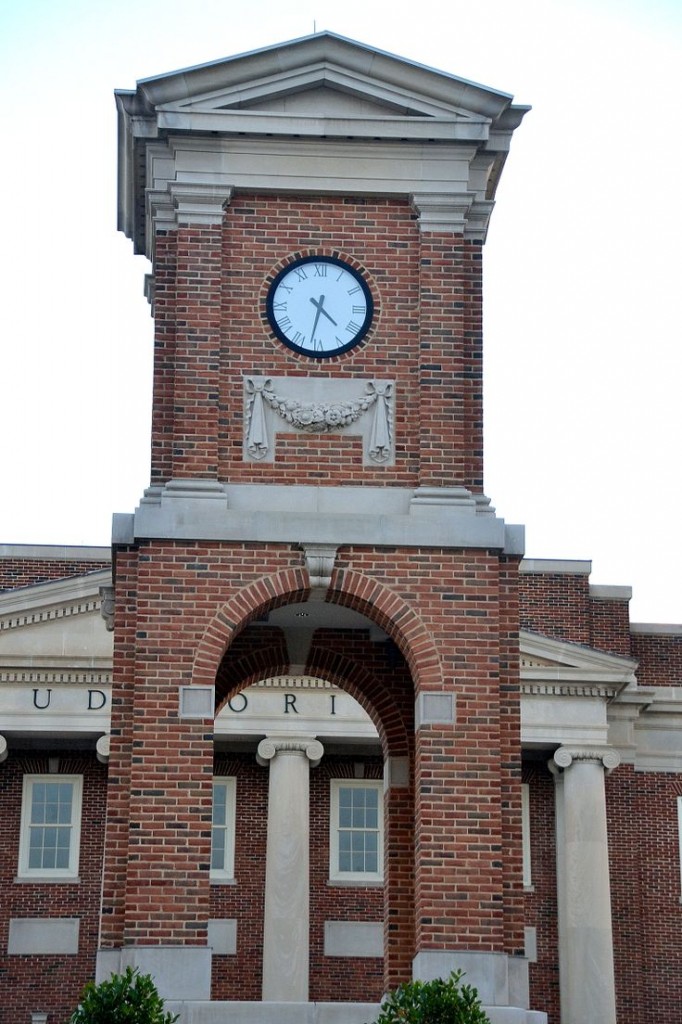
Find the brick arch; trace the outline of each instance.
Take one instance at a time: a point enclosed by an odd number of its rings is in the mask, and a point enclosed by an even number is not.
[[[444,687],[442,667],[438,650],[432,636],[414,609],[396,592],[377,580],[351,569],[338,569],[334,572],[328,595],[328,600],[359,612],[383,629],[393,640],[407,662],[416,689],[440,689]]]
[[[215,711],[216,715],[221,711],[226,702],[246,688],[270,677],[287,675],[289,668],[289,661],[286,646],[283,642],[281,645],[269,645],[250,652],[229,665],[229,679],[222,662],[216,675],[216,690]]]
[[[336,569],[333,574],[328,596],[329,601],[358,611],[385,631],[396,644],[408,664],[416,689],[443,689],[443,672],[437,648],[431,635],[413,608],[397,593],[379,581],[351,569]],[[247,624],[266,612],[286,604],[304,602],[309,594],[309,581],[307,571],[301,567],[288,569],[255,580],[241,589],[217,611],[197,646],[192,671],[192,684],[213,686],[224,654],[234,638]]]
[[[314,642],[310,658],[306,666],[306,673],[311,676],[322,678],[334,684],[354,698],[370,717],[377,730],[384,754],[394,756],[409,756],[409,740],[406,724],[398,709],[389,688],[364,668],[340,653],[323,647],[315,647]],[[227,701],[249,686],[254,684],[269,676],[286,675],[289,661],[282,661],[282,647],[272,646],[248,654],[230,667],[231,681],[226,685],[220,686],[220,669],[217,677],[216,716]]]
[[[302,567],[288,569],[266,576],[260,577],[236,592],[214,615],[197,646],[192,669],[191,684],[196,685],[213,686],[224,654],[232,641],[250,622],[267,612],[286,604],[305,601],[310,590],[307,572]]]
[[[384,756],[409,756],[409,742],[406,724],[388,687],[360,665],[336,651],[313,645],[306,669],[310,675],[323,678],[333,683],[351,695],[369,715],[378,732]]]

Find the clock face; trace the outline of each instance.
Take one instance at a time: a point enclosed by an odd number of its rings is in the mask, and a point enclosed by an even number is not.
[[[323,359],[346,352],[360,343],[370,329],[373,313],[373,302],[370,290],[364,278],[347,263],[333,257],[305,257],[288,264],[276,277],[270,287],[266,302],[268,321],[276,336],[289,348],[296,352],[317,359]]]

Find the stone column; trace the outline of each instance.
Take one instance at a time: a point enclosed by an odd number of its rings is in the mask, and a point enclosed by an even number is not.
[[[557,875],[560,943],[562,947],[560,958],[561,1024],[616,1024],[615,991],[606,810],[604,777],[621,762],[617,751],[605,747],[581,748],[561,747],[555,753],[551,765],[557,777],[557,768],[562,772],[556,789],[557,811]]]
[[[309,763],[316,767],[324,753],[322,743],[311,737],[269,737],[259,742],[257,760],[262,765],[270,764],[268,811],[262,997],[264,1001],[289,1002],[307,1002],[309,965]]]

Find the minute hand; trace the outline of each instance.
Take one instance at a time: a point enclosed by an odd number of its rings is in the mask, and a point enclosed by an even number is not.
[[[324,315],[335,327],[337,323],[324,307],[325,296],[321,295],[318,301],[310,296],[310,301],[315,307],[317,312],[315,318],[313,328],[313,335],[318,323],[320,315]]]

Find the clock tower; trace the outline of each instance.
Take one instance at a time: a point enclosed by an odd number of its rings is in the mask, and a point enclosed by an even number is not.
[[[119,91],[119,226],[153,265],[147,286],[156,326],[150,484],[135,512],[114,517],[115,583],[114,681],[106,839],[98,975],[132,964],[153,973],[163,996],[183,1013],[231,1002],[231,1021],[307,1020],[305,1005],[317,1003],[320,1021],[368,1021],[383,993],[412,977],[430,979],[460,968],[477,987],[492,1022],[540,1022],[545,1016],[529,1010],[523,927],[517,575],[524,533],[499,518],[483,493],[481,276],[483,243],[512,134],[526,111],[509,96],[327,32],[274,47],[141,81],[134,91]],[[256,692],[270,694],[259,726],[248,729],[243,713]],[[367,719],[366,728],[343,726],[343,699]],[[325,719],[303,708],[314,694],[326,701]]]

